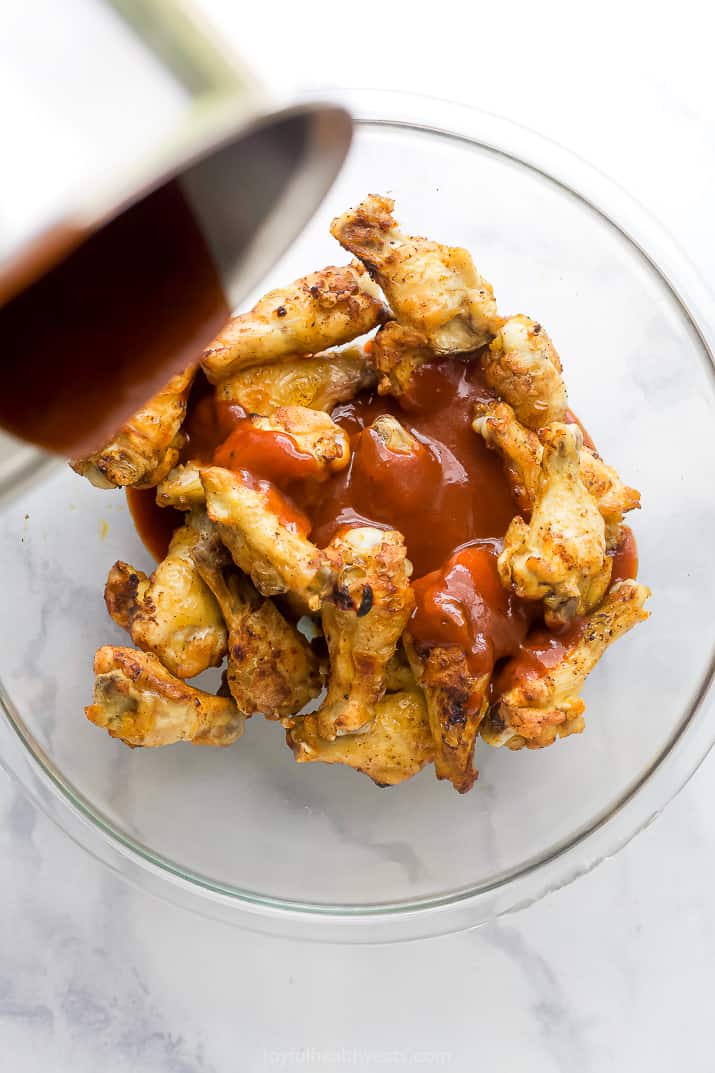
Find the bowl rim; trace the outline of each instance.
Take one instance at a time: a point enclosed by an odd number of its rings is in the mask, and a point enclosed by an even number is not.
[[[35,804],[73,840],[136,887],[204,915],[265,933],[333,942],[389,942],[433,936],[476,926],[503,914],[519,910],[578,878],[617,852],[657,817],[698,768],[715,741],[715,722],[707,717],[715,708],[715,645],[711,662],[685,716],[646,771],[640,775],[608,812],[548,851],[544,857],[495,878],[490,883],[447,894],[399,902],[330,905],[297,902],[229,887],[180,867],[129,838],[100,813],[64,777],[30,733],[0,682],[0,765],[23,787]],[[676,241],[642,205],[605,174],[559,144],[515,122],[459,103],[395,91],[339,88],[301,95],[300,104],[328,98],[352,111],[358,130],[362,125],[407,128],[486,148],[534,171],[576,197],[610,224],[637,250],[669,290],[696,334],[715,389],[714,297]]]

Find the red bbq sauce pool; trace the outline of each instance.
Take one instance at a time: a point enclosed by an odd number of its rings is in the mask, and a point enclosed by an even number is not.
[[[425,364],[418,372],[409,398],[401,402],[367,392],[334,410],[331,417],[349,433],[352,457],[346,470],[321,481],[315,480],[315,465],[290,436],[254,429],[241,407],[216,402],[211,388],[201,375],[194,386],[184,429],[188,437],[182,458],[194,458],[252,476],[264,490],[274,488],[283,517],[310,518],[310,539],[324,548],[342,527],[366,524],[398,529],[404,535],[412,564],[416,606],[408,629],[417,642],[458,646],[466,653],[471,673],[476,676],[497,669],[496,680],[501,686],[500,664],[516,654],[536,673],[563,650],[567,637],[544,630],[535,606],[508,593],[499,581],[496,562],[508,524],[517,511],[500,459],[470,427],[475,403],[494,397],[483,380],[478,360],[446,359]],[[174,526],[182,521],[180,513],[156,508],[153,491],[128,490],[128,499],[139,534],[157,559],[164,555]],[[382,414],[393,414],[419,443],[417,452],[404,454],[390,449],[369,425]],[[637,550],[632,531],[624,526],[623,539],[614,554],[613,580],[637,576]],[[581,423],[569,412],[567,420]]]

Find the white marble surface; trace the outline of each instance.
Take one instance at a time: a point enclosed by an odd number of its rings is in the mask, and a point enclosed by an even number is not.
[[[495,1071],[541,1073],[687,1069],[689,1073],[713,1070],[710,1015],[715,935],[713,904],[715,837],[715,757],[711,757],[665,814],[616,858],[538,905],[476,932],[423,943],[372,949],[327,947],[258,937],[189,915],[128,888],[66,839],[0,774],[0,1056],[13,1072],[249,1073],[274,1068],[336,1072],[353,1069],[432,1068],[468,1073],[483,1065]],[[405,88],[473,102],[523,122],[574,148],[631,189],[676,234],[706,278],[714,270],[710,194],[715,166],[715,96],[706,17],[690,0],[659,15],[654,6],[601,4],[577,16],[592,25],[577,27],[574,5],[504,5],[441,23],[417,2],[405,24],[394,7],[361,19],[355,10],[325,3],[256,5],[252,12],[226,0],[203,0],[202,5],[278,88],[339,83]]]

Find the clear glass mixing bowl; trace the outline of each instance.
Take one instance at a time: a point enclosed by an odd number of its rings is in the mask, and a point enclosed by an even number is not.
[[[98,644],[127,642],[105,613],[101,594],[108,567],[118,557],[147,569],[151,564],[132,527],[123,494],[97,491],[63,466],[51,471],[3,512],[0,536],[4,624],[0,657],[4,714],[0,721],[0,757],[40,806],[82,845],[145,889],[246,926],[331,940],[376,941],[428,935],[477,924],[568,882],[620,847],[670,799],[704,757],[714,738],[712,691],[715,501],[715,387],[708,343],[711,298],[675,246],[645,212],[605,178],[558,147],[504,121],[451,104],[361,91],[341,96],[358,117],[357,134],[347,165],[316,218],[265,282],[271,286],[345,257],[327,233],[332,215],[372,191],[391,193],[406,227],[468,249],[494,287],[502,310],[530,312],[546,324],[564,360],[571,405],[585,422],[601,451],[643,495],[643,509],[633,521],[640,547],[642,580],[652,587],[651,618],[611,649],[586,685],[587,731],[541,752],[478,749],[480,778],[473,792],[461,798],[428,770],[406,785],[387,791],[345,768],[294,764],[279,727],[254,717],[238,745],[222,751],[181,747],[131,751],[88,724],[82,710],[92,695],[92,656]]]

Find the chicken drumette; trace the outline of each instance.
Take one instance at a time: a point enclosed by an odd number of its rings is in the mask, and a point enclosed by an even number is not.
[[[265,596],[289,592],[301,599],[308,610],[319,610],[322,596],[331,588],[332,572],[324,554],[305,537],[306,527],[295,521],[295,512],[271,484],[249,480],[248,474],[231,472],[219,467],[206,467],[201,473],[209,518],[217,525],[220,538],[229,550],[236,565],[251,578],[259,592]]]
[[[127,487],[146,488],[156,486],[177,462],[184,439],[180,431],[186,412],[187,399],[196,369],[192,366],[184,372],[173,377],[161,392],[153,397],[123,425],[112,439],[93,455],[71,462],[72,468],[99,488]]]
[[[578,427],[554,422],[540,431],[543,452],[533,509],[528,523],[519,515],[512,519],[504,540],[504,548],[498,559],[498,569],[503,584],[524,599],[543,600],[547,625],[554,627],[562,625],[594,608],[604,596],[610,580],[612,561],[607,554],[604,522],[594,498],[581,480],[579,455],[582,445],[582,435]]]
[[[192,554],[201,576],[214,595],[229,629],[227,683],[240,711],[248,715],[261,714],[270,719],[288,721],[319,693],[321,688],[320,668],[308,642],[292,623],[285,619],[272,600],[261,597],[248,579],[236,572],[228,552],[214,533],[208,533],[195,546]]]
[[[134,643],[143,650],[153,652],[171,673],[181,678],[191,678],[212,666],[219,666],[226,652],[227,633],[219,606],[197,571],[191,554],[203,527],[209,523],[205,515],[194,514],[186,524],[175,531],[166,556],[149,577],[122,561],[116,562],[110,571],[105,588],[105,602],[109,613],[116,623],[128,631]]]
[[[392,214],[394,202],[386,197],[371,195],[359,205],[334,220],[330,231],[341,245],[360,259],[380,284],[399,324],[420,334],[428,347],[438,354],[461,353],[480,347],[493,337],[501,323],[491,285],[479,275],[467,250],[444,246],[424,238],[402,235]]]
[[[487,743],[494,746],[507,745],[510,749],[546,747],[558,738],[583,731],[585,705],[579,694],[585,680],[608,647],[636,624],[649,617],[643,606],[650,593],[648,588],[631,579],[614,584],[598,608],[592,612],[562,640],[552,635],[540,640],[548,656],[543,662],[539,658],[539,638],[526,642],[522,651],[503,668],[496,685],[502,688],[482,726],[482,736]]]
[[[158,747],[184,741],[199,745],[223,746],[231,744],[239,738],[243,730],[244,717],[230,697],[212,695],[197,689],[171,674],[154,654],[121,647],[105,646],[97,651],[94,662],[95,680],[93,704],[85,709],[87,718],[130,746]]]
[[[361,527],[344,531],[333,539],[326,553],[334,571],[335,581],[332,591],[322,603],[322,624],[330,655],[331,667],[326,697],[317,715],[320,736],[332,741],[336,736],[368,729],[375,715],[375,706],[384,694],[386,686],[386,671],[414,605],[414,596],[409,581],[411,566],[406,558],[404,539],[399,532],[368,527]]]
[[[519,421],[528,428],[537,429],[552,421],[563,421],[567,411],[567,400],[560,359],[548,335],[540,324],[523,315],[516,315],[505,321],[482,357],[482,365],[487,382],[505,402],[512,406]]]
[[[202,366],[210,382],[217,383],[250,366],[261,365],[302,354],[315,354],[325,348],[344,344],[369,331],[386,318],[386,311],[378,290],[361,264],[353,263],[343,267],[329,267],[297,280],[287,287],[268,292],[250,312],[233,317],[203,354]]]

